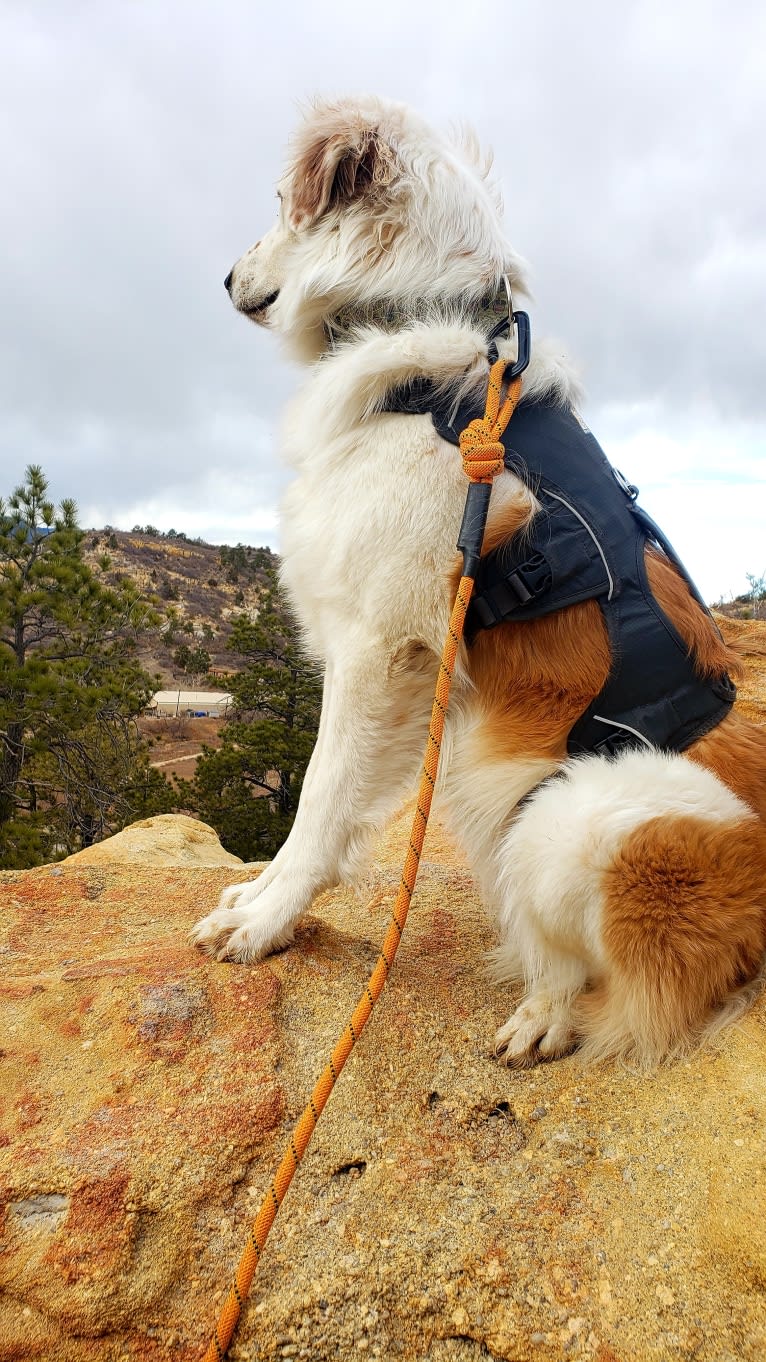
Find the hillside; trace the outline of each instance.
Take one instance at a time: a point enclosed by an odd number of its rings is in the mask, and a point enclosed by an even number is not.
[[[182,535],[151,533],[141,529],[128,532],[108,528],[87,530],[83,554],[91,567],[113,583],[127,576],[164,611],[175,611],[178,622],[167,643],[157,636],[144,644],[139,653],[141,664],[152,674],[159,674],[164,685],[186,684],[186,678],[173,663],[173,654],[180,643],[203,646],[211,656],[211,671],[220,673],[223,686],[227,672],[238,670],[238,661],[227,649],[233,615],[257,611],[259,597],[268,581],[268,571],[276,566],[279,558],[268,548],[218,546],[191,540]],[[104,570],[100,566],[105,554],[110,562]]]
[[[744,670],[742,678],[738,682],[738,693],[737,708],[751,721],[766,725],[766,620],[728,618],[715,610],[714,616],[726,642],[732,646],[740,657]]]

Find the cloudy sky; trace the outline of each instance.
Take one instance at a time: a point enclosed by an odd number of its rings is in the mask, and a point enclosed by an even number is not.
[[[392,0],[371,7],[344,0],[294,0],[289,6],[250,0],[0,0],[0,493],[12,489],[29,461],[42,463],[56,497],[75,496],[83,525],[152,523],[216,541],[279,544],[277,506],[286,477],[278,461],[278,414],[295,378],[272,338],[233,313],[221,283],[233,260],[274,220],[274,185],[299,103],[311,94],[371,91],[407,100],[441,126],[468,121],[494,150],[511,239],[532,266],[534,331],[559,336],[581,366],[589,396],[584,414],[614,463],[641,487],[641,501],[667,531],[709,600],[740,593],[766,566],[766,8],[756,1],[510,0],[505,4]]]

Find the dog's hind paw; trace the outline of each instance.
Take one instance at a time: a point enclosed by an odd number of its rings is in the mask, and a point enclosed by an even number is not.
[[[578,1038],[572,1022],[569,1004],[554,1004],[547,996],[529,997],[517,1009],[506,1024],[497,1031],[495,1039],[495,1055],[509,1067],[524,1068],[531,1067],[542,1061],[563,1057],[577,1047]]]

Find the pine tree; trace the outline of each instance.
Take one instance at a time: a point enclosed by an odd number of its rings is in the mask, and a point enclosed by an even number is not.
[[[40,466],[29,466],[23,482],[0,507],[0,866],[15,867],[31,865],[87,845],[123,825],[130,817],[135,784],[145,765],[134,720],[151,695],[152,681],[136,664],[134,653],[136,632],[159,621],[130,581],[108,588],[82,559],[83,530],[78,529],[75,502],[64,499],[58,513],[47,495],[47,482]]]
[[[271,858],[280,847],[293,823],[305,771],[315,742],[321,704],[321,681],[315,665],[302,654],[295,625],[278,586],[274,567],[268,569],[269,586],[262,594],[256,620],[242,614],[234,620],[228,647],[248,661],[246,669],[229,679],[234,701],[234,716],[225,726],[220,750],[204,749],[191,782],[177,782],[182,802],[215,828],[225,848],[247,860]]]
[[[200,645],[194,647],[182,642],[173,653],[173,661],[175,666],[190,679],[193,685],[198,684],[200,678],[206,675],[210,669],[211,659],[209,652]]]

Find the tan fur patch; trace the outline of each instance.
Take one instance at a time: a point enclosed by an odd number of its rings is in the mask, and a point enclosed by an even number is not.
[[[482,699],[486,715],[484,730],[488,751],[495,756],[545,755],[557,760],[565,758],[568,732],[606,681],[611,663],[606,627],[598,604],[588,601],[537,620],[504,623],[478,633],[468,653],[470,675]]]
[[[291,224],[297,228],[309,225],[334,204],[348,203],[363,193],[377,190],[390,184],[395,172],[395,157],[392,149],[380,139],[375,128],[350,122],[347,111],[330,109],[326,112],[322,128],[313,127],[297,140],[291,178],[289,213]]]
[[[715,1008],[724,1008],[731,994],[758,974],[766,945],[766,833],[755,817],[736,824],[723,824],[687,816],[656,818],[640,826],[623,844],[603,882],[602,940],[609,962],[608,981],[577,1001],[577,1026],[584,1038],[585,1057],[625,1053],[647,1066],[698,1041]]]
[[[734,711],[709,733],[692,745],[685,755],[711,771],[730,789],[756,812],[766,829],[766,730],[753,724]]]

